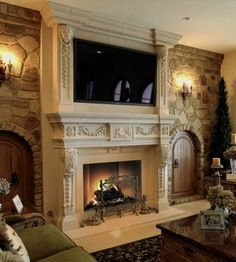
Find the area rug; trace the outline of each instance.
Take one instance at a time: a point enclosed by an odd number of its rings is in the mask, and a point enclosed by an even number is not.
[[[98,262],[111,262],[116,261],[131,262],[156,262],[161,261],[161,237],[160,235],[158,236],[152,237],[145,239],[125,244],[111,248],[99,251],[92,253],[92,255],[96,258]]]

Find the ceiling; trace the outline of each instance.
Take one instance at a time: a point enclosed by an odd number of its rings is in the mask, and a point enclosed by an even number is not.
[[[105,16],[116,20],[149,28],[156,28],[179,34],[183,36],[179,43],[190,46],[225,54],[236,49],[236,0],[144,0],[68,0],[52,0],[55,2],[69,5],[94,12],[99,15]],[[47,0],[0,0],[3,2],[37,10],[41,9]],[[183,17],[190,17],[190,20],[184,20]]]

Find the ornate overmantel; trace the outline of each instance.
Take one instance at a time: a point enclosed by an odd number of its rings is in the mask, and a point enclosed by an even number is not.
[[[43,36],[52,39],[52,53],[46,53],[45,57],[50,60],[51,70],[43,75],[42,83],[46,84],[45,91],[51,98],[50,103],[45,105],[44,110],[53,130],[48,127],[48,121],[43,125],[46,131],[50,131],[53,144],[45,146],[50,155],[55,156],[54,163],[59,159],[58,176],[54,180],[50,174],[44,176],[45,183],[59,182],[58,190],[53,203],[45,207],[46,213],[50,207],[53,211],[56,202],[57,206],[56,216],[63,229],[77,227],[82,214],[83,196],[81,192],[81,186],[83,182],[82,165],[91,161],[91,154],[98,160],[100,156],[113,162],[115,154],[103,151],[115,148],[120,150],[114,150],[121,159],[126,157],[132,159],[132,154],[141,159],[146,168],[143,173],[148,179],[143,182],[143,193],[151,192],[152,202],[160,208],[168,206],[167,189],[169,154],[169,133],[170,127],[176,119],[169,115],[167,100],[167,67],[168,49],[177,43],[181,36],[176,34],[156,29],[148,29],[102,17],[90,12],[48,1],[41,12],[44,21],[47,27],[43,32]],[[73,97],[73,37],[92,41],[134,49],[157,54],[157,81],[156,92],[157,96],[155,106],[107,105],[97,104],[75,103]],[[50,160],[46,160],[46,166],[50,166]]]
[[[155,113],[168,115],[167,98],[167,63],[168,49],[178,43],[181,37],[180,35],[153,28],[149,29],[113,20],[109,18],[103,17],[84,10],[55,3],[48,1],[41,11],[42,16],[47,25],[53,29],[53,55],[58,66],[54,73],[53,86],[57,85],[56,89],[57,93],[54,102],[54,106],[59,111],[77,111],[79,110],[73,101],[73,37],[113,45],[120,46],[153,53],[158,55],[157,78],[157,95]]]

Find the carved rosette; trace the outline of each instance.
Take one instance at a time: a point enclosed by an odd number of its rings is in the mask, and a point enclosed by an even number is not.
[[[78,163],[78,153],[77,149],[71,148],[65,148],[61,153],[60,158],[64,166],[65,171],[64,176],[64,204],[63,206],[64,210],[64,214],[65,216],[74,214],[74,207],[74,205],[75,207],[73,195],[74,197],[73,187],[74,179],[74,175],[76,175],[76,171]]]
[[[67,88],[69,87],[69,81],[70,61],[70,51],[71,41],[73,36],[73,32],[72,28],[67,25],[64,25],[62,24],[58,26],[58,32],[60,43],[61,64],[61,77],[62,87],[66,89]]]
[[[169,126],[162,126],[161,129],[161,135],[164,136],[169,136]]]

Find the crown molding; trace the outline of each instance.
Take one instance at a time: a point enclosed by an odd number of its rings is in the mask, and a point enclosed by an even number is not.
[[[93,33],[98,33],[110,36],[122,38],[140,42],[153,45],[166,45],[170,47],[178,43],[182,36],[181,35],[157,29],[153,29],[145,28],[125,23],[108,18],[100,16],[92,12],[48,1],[42,9],[41,12],[42,17],[46,24],[50,27],[56,24],[65,24],[73,27],[76,29],[82,30]]]

